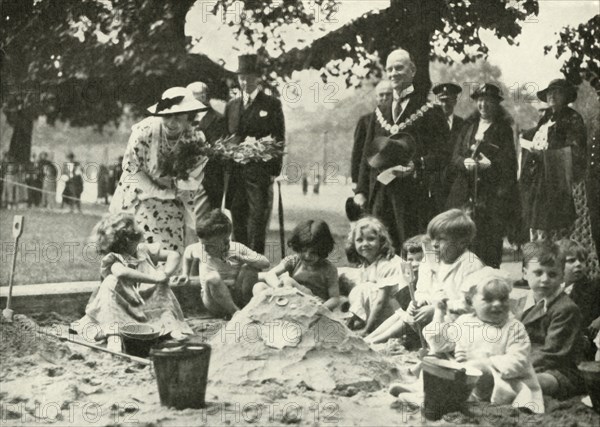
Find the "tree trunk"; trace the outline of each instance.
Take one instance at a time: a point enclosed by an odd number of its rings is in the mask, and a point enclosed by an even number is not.
[[[34,118],[22,110],[19,110],[10,114],[12,116],[8,122],[13,126],[13,132],[10,143],[9,151],[15,162],[24,163],[29,162],[31,157],[32,138]]]

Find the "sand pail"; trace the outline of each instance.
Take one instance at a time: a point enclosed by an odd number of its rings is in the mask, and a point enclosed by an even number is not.
[[[153,361],[161,404],[165,406],[177,409],[196,408],[203,408],[205,404],[205,397],[211,349],[210,345],[202,343],[171,347],[155,348],[151,350],[150,355]]]
[[[125,353],[135,356],[147,358],[149,354],[151,347],[157,343],[160,335],[160,331],[150,325],[144,324],[126,324],[120,328],[119,333],[123,341]]]
[[[578,365],[578,368],[582,375],[585,382],[588,393],[592,402],[593,408],[596,412],[600,413],[600,361],[591,361],[587,362],[583,362]]]
[[[462,365],[456,362],[440,359],[433,357],[424,357],[422,362],[424,391],[424,398],[423,413],[428,420],[439,420],[444,414],[456,411],[460,411],[464,406],[475,385],[482,374],[479,370],[472,368],[466,368]]]

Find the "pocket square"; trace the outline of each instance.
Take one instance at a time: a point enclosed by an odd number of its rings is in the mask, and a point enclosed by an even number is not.
[[[262,117],[266,117],[268,114],[268,112],[263,110],[262,109],[259,113],[259,116]]]

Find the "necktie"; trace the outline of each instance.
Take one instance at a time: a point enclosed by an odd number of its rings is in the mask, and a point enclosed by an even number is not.
[[[401,106],[402,100],[400,99],[399,98],[396,102],[393,113],[393,117],[395,124],[399,119],[399,118],[402,113],[402,104]]]

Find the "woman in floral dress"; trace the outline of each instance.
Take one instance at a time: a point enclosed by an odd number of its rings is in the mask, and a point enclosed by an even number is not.
[[[160,243],[162,249],[183,252],[185,243],[186,227],[192,231],[195,227],[193,211],[194,199],[198,192],[204,191],[201,185],[204,166],[208,158],[199,155],[194,170],[190,172],[187,182],[177,182],[171,162],[175,153],[182,144],[204,144],[203,134],[195,130],[191,125],[198,112],[207,111],[207,107],[193,97],[192,92],[182,87],[174,87],[164,92],[159,102],[148,109],[151,116],[134,125],[123,159],[123,172],[111,203],[110,213],[129,211],[134,213],[136,224],[142,230],[146,243]],[[178,191],[178,186],[184,189]]]

